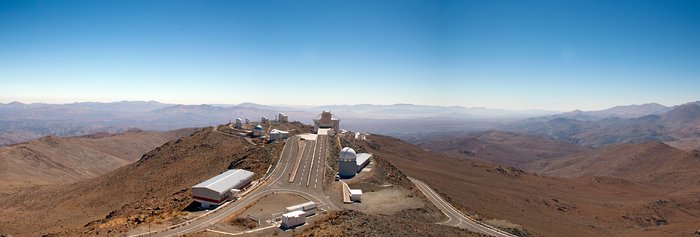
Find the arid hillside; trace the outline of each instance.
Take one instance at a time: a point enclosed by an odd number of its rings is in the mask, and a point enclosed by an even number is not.
[[[455,205],[468,213],[483,219],[503,219],[515,224],[521,225],[534,236],[685,236],[692,235],[697,229],[697,224],[700,220],[700,205],[697,201],[700,195],[690,192],[672,192],[675,189],[641,184],[617,178],[602,177],[559,178],[542,176],[508,167],[449,157],[434,153],[391,137],[371,135],[362,148],[390,162],[407,175],[423,180]]]
[[[37,185],[56,184],[68,183],[98,176],[138,160],[142,154],[159,146],[170,140],[174,140],[191,134],[195,129],[182,129],[168,132],[149,132],[137,130],[133,130],[118,134],[112,134],[102,133],[79,137],[64,138],[58,137],[47,137],[6,147],[0,147],[0,173],[4,174],[0,182],[0,191]]]
[[[674,141],[666,142],[665,143],[678,149],[686,151],[700,150],[700,138],[691,138],[689,139],[682,139]]]
[[[590,148],[558,141],[548,137],[529,135],[498,131],[487,131],[476,133],[457,133],[443,134],[426,138],[418,144],[422,148],[430,150],[449,156],[500,164],[505,164],[517,167],[527,163],[539,160],[547,160],[568,155],[590,150]]]
[[[344,210],[331,212],[314,222],[314,226],[304,232],[299,236],[373,236],[431,236],[440,237],[451,236],[478,237],[483,235],[458,228],[435,224],[427,221],[417,221],[410,218],[397,218],[396,215],[372,215],[357,211],[351,210]],[[414,216],[424,214],[416,211],[412,212],[400,213],[406,216]]]
[[[545,135],[561,141],[588,146],[599,147],[615,144],[626,143],[641,143],[650,141],[669,142],[677,140],[696,138],[700,137],[700,105],[697,101],[676,106],[665,112],[658,111],[645,116],[637,117],[616,117],[618,116],[600,118],[591,116],[584,113],[567,113],[544,117],[536,117],[513,123],[502,128],[504,130],[529,134]]]
[[[242,168],[256,172],[254,179],[260,178],[281,150],[281,145],[275,144],[256,146],[239,137],[226,135],[207,128],[180,140],[170,142],[147,153],[136,162],[97,177],[65,185],[45,186],[25,189],[17,193],[0,196],[0,230],[5,234],[24,236],[36,236],[53,233],[63,236],[73,236],[81,234],[100,235],[122,231],[144,221],[146,218],[158,220],[174,216],[191,203],[189,189],[193,185],[216,175],[230,168]],[[20,215],[24,218],[14,218]]]
[[[696,138],[700,137],[700,104],[696,103],[688,103],[679,106],[676,108],[666,113],[661,116],[661,121],[663,121],[666,127],[670,130],[672,135],[677,138]]]
[[[700,157],[695,153],[682,151],[668,145],[656,142],[650,142],[641,144],[625,144],[613,145],[553,160],[538,161],[528,165],[528,169],[543,175],[566,177],[597,176],[606,176],[620,178],[633,181],[644,182],[660,185],[685,189],[700,186]]]

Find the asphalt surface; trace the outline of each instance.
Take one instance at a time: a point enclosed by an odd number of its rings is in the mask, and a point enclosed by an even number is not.
[[[287,139],[278,163],[273,168],[269,176],[264,183],[243,197],[236,201],[219,208],[206,216],[193,221],[186,225],[154,234],[153,236],[176,236],[201,231],[212,225],[237,212],[241,211],[256,200],[269,194],[280,193],[291,193],[300,195],[309,200],[316,202],[321,209],[328,210],[336,210],[340,209],[323,193],[323,184],[324,180],[323,173],[326,158],[328,150],[328,139],[326,135],[320,135],[314,140],[309,140],[301,139],[297,136]],[[299,164],[295,177],[292,182],[288,182],[294,167],[298,162]],[[302,146],[298,143],[306,143]],[[304,150],[299,150],[301,146]]]
[[[446,201],[425,183],[419,180],[409,177],[409,178],[429,200],[443,212],[447,216],[447,220],[438,224],[453,226],[469,230],[473,232],[482,233],[488,235],[502,237],[515,237],[515,235],[506,232],[490,226],[482,222],[480,222],[463,214]]]

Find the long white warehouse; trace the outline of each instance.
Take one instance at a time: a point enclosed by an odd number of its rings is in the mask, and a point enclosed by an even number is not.
[[[192,187],[193,200],[201,203],[204,208],[210,205],[220,205],[224,202],[233,198],[233,189],[242,189],[251,183],[254,173],[252,172],[240,169],[232,169],[218,175],[210,179],[196,185]]]

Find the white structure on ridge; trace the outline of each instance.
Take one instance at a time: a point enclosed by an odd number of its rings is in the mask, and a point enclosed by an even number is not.
[[[245,118],[245,124],[249,124],[250,122],[250,118]]]
[[[284,210],[288,213],[283,214],[282,219],[282,227],[286,228],[290,228],[296,226],[306,223],[306,217],[316,214],[317,207],[316,203],[312,201],[288,207]]]
[[[291,212],[300,210],[305,212],[305,216],[310,216],[316,214],[317,206],[315,202],[311,201],[309,202],[308,202],[292,206],[285,208],[286,212]]]
[[[240,169],[232,169],[218,175],[203,182],[193,186],[192,189],[193,200],[200,203],[203,207],[207,208],[210,205],[220,205],[226,201],[236,198],[241,189],[247,186],[252,182],[253,172]]]
[[[368,133],[357,132],[355,135],[355,139],[358,140],[366,140],[366,135],[367,137]]]
[[[289,122],[288,121],[288,117],[287,115],[283,113],[279,113],[278,116],[278,122],[285,123]]]
[[[269,121],[269,119],[268,118],[263,116],[261,119],[261,123],[268,123]]]
[[[235,128],[241,129],[242,127],[242,119],[240,118],[236,118],[235,123]]]
[[[364,153],[357,154],[354,149],[348,147],[344,147],[341,151],[339,155],[339,176],[345,178],[349,178],[355,176],[355,174],[361,171],[370,161],[372,154]]]
[[[350,197],[351,201],[356,202],[361,202],[362,192],[362,190],[360,189],[350,189]]]
[[[290,212],[282,215],[282,227],[285,228],[291,228],[297,226],[302,225],[306,223],[306,217],[304,213],[304,211],[299,210],[297,211]]]
[[[324,111],[318,116],[321,118],[314,119],[314,133],[317,133],[319,128],[328,128],[333,129],[334,133],[338,133],[340,129],[340,128],[339,124],[340,120],[334,117],[330,111]]]
[[[273,141],[289,138],[289,132],[287,131],[280,130],[276,129],[272,129],[269,134],[270,140]]]

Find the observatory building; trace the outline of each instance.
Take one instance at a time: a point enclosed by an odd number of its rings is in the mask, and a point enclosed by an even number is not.
[[[284,123],[288,123],[288,115],[287,115],[283,113],[279,113],[278,116],[278,122]]]
[[[289,136],[289,132],[287,131],[280,130],[276,129],[272,129],[269,134],[271,142],[272,141],[274,141],[288,138]]]
[[[253,128],[252,133],[253,137],[259,137],[263,135],[264,133],[264,129],[261,125],[257,125]]]
[[[365,153],[361,153],[357,154],[354,149],[348,147],[344,147],[341,151],[339,155],[339,176],[343,178],[349,178],[353,177],[365,167],[370,161],[372,154]]]
[[[333,132],[338,133],[340,129],[339,124],[340,120],[334,117],[330,111],[324,111],[317,117],[318,118],[313,120],[314,122],[314,133],[318,132],[319,128],[328,128],[333,130]]]
[[[241,129],[242,127],[242,119],[240,118],[236,118],[235,123],[235,128]]]
[[[252,172],[240,169],[233,169],[225,172],[203,182],[193,186],[192,189],[193,200],[200,203],[205,208],[211,205],[220,205],[227,200],[235,198],[240,190],[247,186],[251,183],[254,173]]]

